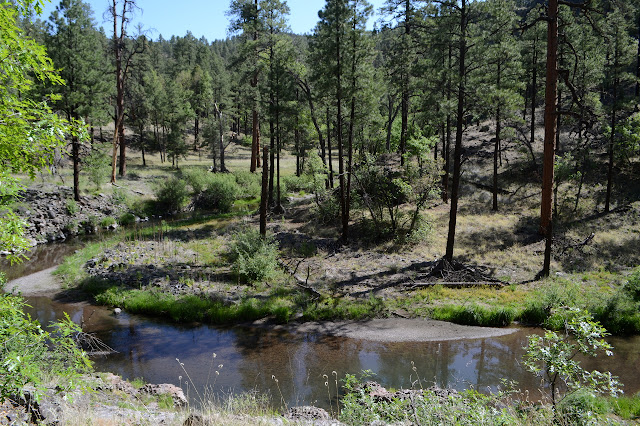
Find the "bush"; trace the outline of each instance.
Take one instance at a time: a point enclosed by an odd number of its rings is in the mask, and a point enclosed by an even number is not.
[[[123,214],[119,217],[118,222],[121,226],[127,226],[131,225],[136,222],[136,216],[133,214],[128,212]]]
[[[557,412],[561,419],[561,424],[584,425],[597,424],[598,415],[605,414],[609,409],[608,405],[605,399],[599,398],[587,390],[579,390],[566,396],[558,406]]]
[[[113,217],[109,216],[105,217],[100,221],[100,226],[104,228],[106,228],[115,224],[116,222],[116,221]]]
[[[113,188],[113,193],[111,197],[112,203],[116,205],[124,205],[128,204],[129,198],[127,191],[123,188]]]
[[[246,171],[242,171],[238,172],[235,172],[234,175],[239,188],[238,198],[246,199],[249,198],[256,198],[260,196],[261,190],[261,175],[257,173],[253,173]]]
[[[81,372],[90,370],[90,362],[85,354],[76,344],[72,338],[82,330],[68,318],[51,325],[54,331],[50,332],[43,330],[38,322],[31,319],[23,310],[25,303],[21,297],[7,294],[0,294],[0,341],[3,342],[0,346],[0,399],[22,394],[26,384],[36,387],[36,397],[43,390],[45,378],[55,375],[60,379],[62,387],[71,388]]]
[[[294,175],[290,175],[281,177],[281,185],[287,188],[288,192],[295,193],[303,192],[310,193],[314,191],[314,185],[312,177],[307,174],[304,174],[299,177]]]
[[[74,215],[78,212],[79,208],[77,203],[74,199],[70,199],[66,201],[66,210],[69,215]]]
[[[216,210],[220,212],[225,213],[230,211],[237,196],[241,192],[234,176],[230,174],[226,174],[222,173],[218,174],[209,172],[203,169],[192,169],[185,173],[184,176],[186,181],[192,189],[192,200],[195,207],[199,208]]]
[[[631,275],[628,279],[623,288],[626,293],[636,302],[640,302],[640,268],[636,268],[636,269]]]
[[[214,174],[208,183],[207,188],[194,199],[194,206],[216,210],[222,213],[226,213],[230,211],[238,193],[239,189],[232,175],[224,174]]]
[[[163,180],[157,184],[154,190],[158,206],[163,211],[173,213],[182,210],[188,201],[189,195],[187,188],[186,181],[174,177],[172,178]]]
[[[233,265],[233,270],[241,280],[249,282],[255,282],[267,279],[273,275],[277,268],[278,262],[278,248],[277,244],[272,237],[262,238],[258,230],[248,229],[234,234],[231,244],[230,251],[230,255]]]
[[[101,184],[107,180],[109,175],[109,157],[100,149],[91,151],[91,154],[82,160],[82,166],[83,172],[88,176],[88,180],[95,185],[96,191],[100,190]]]

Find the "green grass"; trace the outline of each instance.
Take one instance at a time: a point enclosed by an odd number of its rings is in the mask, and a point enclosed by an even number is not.
[[[498,327],[508,326],[516,317],[515,311],[509,308],[491,307],[486,307],[475,304],[471,305],[446,305],[434,307],[431,316],[434,319],[452,322],[457,324],[468,325]]]

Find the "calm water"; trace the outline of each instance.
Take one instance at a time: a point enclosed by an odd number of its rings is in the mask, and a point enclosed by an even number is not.
[[[218,394],[254,390],[270,392],[275,404],[279,405],[280,395],[290,404],[313,404],[328,406],[328,398],[323,375],[331,376],[335,370],[339,378],[368,369],[376,373],[375,379],[387,387],[402,388],[419,387],[418,375],[424,388],[436,382],[439,386],[460,389],[472,387],[484,391],[497,389],[502,379],[515,380],[535,398],[539,398],[538,381],[519,364],[527,335],[539,330],[521,329],[510,335],[496,338],[420,343],[383,343],[310,334],[295,334],[240,327],[224,328],[200,325],[180,326],[124,313],[116,317],[107,309],[86,304],[61,304],[46,298],[30,298],[30,314],[45,322],[58,319],[65,310],[75,322],[85,321],[85,331],[92,332],[120,353],[94,359],[96,370],[113,372],[129,379],[140,377],[151,383],[172,383],[183,386],[194,402],[207,390]],[[601,357],[584,363],[586,367],[612,371],[622,379],[627,394],[640,391],[640,337],[610,339],[616,348],[614,357]],[[412,360],[418,372],[412,371]],[[277,385],[271,376],[278,378]]]

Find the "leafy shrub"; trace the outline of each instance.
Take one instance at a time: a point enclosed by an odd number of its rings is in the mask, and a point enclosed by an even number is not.
[[[109,216],[105,217],[100,221],[100,226],[104,228],[114,225],[116,222],[116,221],[113,217]]]
[[[127,205],[129,200],[129,197],[127,191],[123,188],[115,188],[113,189],[113,193],[111,196],[112,203],[116,205]]]
[[[220,212],[225,213],[230,211],[237,196],[240,191],[239,187],[233,175],[222,173],[211,173],[203,169],[192,169],[184,173],[185,180],[192,189],[192,200],[195,207],[200,208],[217,210]]]
[[[625,284],[623,288],[626,293],[636,302],[640,302],[640,268],[636,268],[636,269],[630,276]]]
[[[106,181],[109,175],[109,157],[102,150],[98,149],[99,150],[94,150],[86,157],[82,161],[82,168],[84,172],[88,177],[89,181],[95,185],[97,192],[100,188],[102,183]]]
[[[78,212],[79,208],[77,203],[74,199],[70,199],[66,201],[66,205],[65,205],[67,213],[70,215],[74,215]]]
[[[233,264],[233,269],[240,279],[249,282],[255,282],[267,279],[273,275],[277,268],[278,262],[278,248],[277,244],[272,237],[262,238],[258,230],[248,229],[234,234],[231,244],[230,251],[230,257]]]
[[[130,212],[126,212],[119,217],[118,222],[120,225],[124,226],[128,226],[133,224],[136,220],[136,216]]]
[[[557,412],[561,419],[562,424],[583,425],[597,424],[598,415],[605,414],[609,408],[606,400],[596,397],[593,393],[586,390],[579,390],[566,396],[558,406]]]
[[[297,193],[301,192],[310,193],[314,191],[314,186],[313,182],[312,177],[307,174],[304,174],[300,176],[290,175],[281,177],[281,186],[283,183],[287,191],[291,193]]]
[[[246,171],[241,171],[237,172],[234,172],[234,175],[239,188],[238,198],[246,199],[247,198],[256,198],[260,196],[261,190],[261,175],[257,173],[253,173]]]
[[[73,337],[82,330],[66,316],[65,319],[53,324],[53,331],[49,332],[42,329],[38,322],[31,319],[23,310],[25,303],[21,297],[8,294],[0,294],[0,341],[3,342],[0,347],[0,398],[4,399],[23,392],[24,386],[29,385],[35,386],[37,395],[43,390],[43,381],[52,374],[60,378],[63,387],[71,388],[81,372],[90,370],[90,362],[83,351],[74,342]]]
[[[596,356],[600,351],[609,356],[613,355],[611,345],[604,340],[609,333],[587,313],[579,309],[567,309],[567,318],[563,335],[559,335],[552,331],[546,331],[543,336],[530,335],[524,358],[524,365],[526,369],[548,383],[552,403],[555,407],[558,402],[562,401],[562,396],[557,400],[562,383],[570,393],[580,389],[598,393],[607,393],[614,397],[621,392],[619,380],[609,372],[589,371],[585,370],[575,358],[579,354],[586,356]]]
[[[163,211],[174,212],[181,211],[188,201],[189,195],[186,182],[175,177],[168,179],[164,179],[157,183],[154,191],[158,206]]]
[[[218,210],[220,212],[225,213],[230,211],[236,198],[239,189],[232,175],[224,174],[213,175],[204,191],[198,195],[194,202],[196,206],[205,208]]]

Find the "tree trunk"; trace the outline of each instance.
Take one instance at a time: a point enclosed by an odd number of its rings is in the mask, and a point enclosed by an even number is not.
[[[338,151],[339,177],[339,188],[341,215],[342,235],[343,240],[348,239],[348,224],[349,220],[346,202],[346,189],[344,161],[343,142],[342,103],[342,64],[341,39],[340,34],[342,30],[338,25],[335,32],[336,52],[336,106],[337,110],[336,121],[336,135]],[[338,18],[335,22],[339,22]]]
[[[545,88],[545,127],[543,172],[540,233],[546,237],[543,269],[541,275],[547,277],[550,271],[552,232],[552,203],[554,178],[555,146],[557,127],[557,77],[558,19],[558,0],[549,0],[548,14],[546,79]]]
[[[493,169],[493,198],[492,211],[498,211],[498,164],[501,148],[501,133],[502,121],[500,104],[499,101],[496,110],[496,119],[495,142],[494,148]],[[501,63],[498,61],[497,68],[497,86],[497,90],[501,90]]]
[[[262,180],[261,194],[260,209],[260,233],[263,238],[266,237],[267,215],[268,187],[268,172],[269,174],[268,165],[269,149],[266,145],[263,147]]]
[[[79,166],[80,160],[80,155],[79,151],[80,146],[78,138],[75,134],[72,138],[72,148],[73,170],[73,181],[74,201],[80,201],[79,178],[79,174],[80,170]]]
[[[328,165],[329,179],[328,183],[330,188],[334,188],[333,167],[332,156],[331,133],[331,126],[329,112],[329,108],[327,108],[327,141]]]
[[[537,164],[535,156],[533,151],[533,147],[535,142],[535,136],[536,114],[535,115],[537,100],[537,35],[534,40],[533,49],[532,72],[532,80],[531,103],[531,112],[530,135],[530,139],[529,148],[533,163],[537,169]]]
[[[459,63],[459,76],[456,134],[456,140],[454,150],[454,160],[453,181],[451,197],[450,216],[446,252],[444,259],[451,263],[453,259],[454,246],[456,229],[460,177],[461,173],[462,138],[464,127],[465,88],[465,77],[466,69],[465,62],[467,47],[466,41],[467,15],[466,0],[462,0],[460,11],[461,15],[460,22]]]

